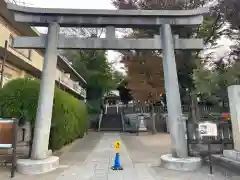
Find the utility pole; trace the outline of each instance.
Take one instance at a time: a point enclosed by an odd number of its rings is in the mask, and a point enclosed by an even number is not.
[[[5,41],[4,54],[2,58],[2,63],[1,74],[0,85],[2,89],[3,86],[3,82],[4,70],[7,57],[7,53],[8,41],[7,40]]]

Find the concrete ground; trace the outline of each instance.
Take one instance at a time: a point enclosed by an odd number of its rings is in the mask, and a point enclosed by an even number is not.
[[[60,157],[60,164],[59,168],[55,171],[43,175],[31,176],[19,175],[21,174],[16,173],[14,180],[44,180],[55,180],[59,175],[60,174],[68,169],[74,165],[80,165],[84,164],[85,160],[95,147],[97,143],[98,143],[102,136],[103,135],[95,132],[92,132],[82,139],[77,140],[73,143],[71,145],[64,147],[61,151],[55,152],[57,153],[53,154]],[[0,166],[0,180],[9,180],[10,174],[10,168],[5,168]]]
[[[26,176],[17,174],[15,180],[38,180],[42,179],[47,180],[134,180],[192,180],[205,180],[212,179],[216,180],[239,179],[236,175],[218,167],[214,166],[214,174],[210,176],[208,167],[203,165],[203,168],[196,172],[182,172],[163,169],[160,165],[160,156],[170,152],[170,139],[168,134],[156,134],[158,135],[141,134],[137,137],[135,134],[101,133],[91,132],[88,136],[83,139],[78,140],[70,146],[66,147],[63,152],[59,152],[60,158],[60,166],[58,170],[47,174],[35,176]],[[114,158],[114,153],[113,142],[120,139],[121,143],[121,151],[120,155],[121,163],[124,169],[121,171],[112,171],[111,168]],[[9,173],[4,168],[0,168],[0,180],[4,180],[9,179]]]

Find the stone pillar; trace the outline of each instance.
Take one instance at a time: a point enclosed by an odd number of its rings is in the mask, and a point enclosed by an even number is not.
[[[167,123],[170,131],[172,147],[172,156],[175,157],[182,158],[186,158],[188,155],[187,147],[187,143],[185,137],[185,129],[183,120],[182,116],[181,103],[179,89],[177,72],[175,59],[174,46],[174,41],[171,29],[171,26],[168,24],[166,24],[161,26],[161,34],[163,53],[163,64],[165,83],[165,87],[167,100],[168,118],[168,123]]]
[[[34,134],[32,149],[31,159],[38,160],[46,159],[49,155],[49,150],[48,150],[50,130],[51,124],[52,112],[53,100],[54,96],[55,82],[57,62],[58,53],[57,46],[59,34],[60,26],[56,23],[50,23],[48,30],[48,37],[47,39],[44,60],[43,69],[41,77],[40,95],[39,96],[37,112],[35,127]]]
[[[228,93],[229,101],[230,111],[232,127],[233,134],[234,146],[235,150],[240,152],[240,85],[234,85],[229,87],[228,88]]]

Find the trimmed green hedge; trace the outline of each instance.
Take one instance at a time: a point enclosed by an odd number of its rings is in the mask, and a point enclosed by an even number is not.
[[[67,93],[55,87],[55,92],[53,109],[52,120],[52,125],[50,137],[50,143],[49,145],[52,150],[58,149],[67,144],[71,142],[75,139],[83,136],[87,126],[88,117],[87,108],[84,102],[79,100]],[[40,86],[40,82],[38,80],[20,79],[10,81],[10,82],[3,87],[0,91],[0,105],[1,117],[21,117],[21,123],[24,123],[24,121],[29,121],[34,126],[35,121],[39,91]]]

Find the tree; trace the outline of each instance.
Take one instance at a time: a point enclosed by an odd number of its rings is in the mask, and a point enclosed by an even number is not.
[[[100,106],[102,102],[102,98],[105,93],[113,89],[115,89],[119,80],[117,79],[119,74],[115,71],[113,71],[112,64],[107,59],[106,52],[102,50],[69,50],[60,52],[71,61],[72,65],[76,70],[87,82],[86,88],[87,90],[87,99],[90,107],[98,111],[100,110]],[[104,28],[66,28],[61,31],[68,36],[79,37],[100,37],[104,32]]]
[[[228,23],[228,30],[229,28],[228,34],[227,34],[230,39],[234,41],[234,45],[231,46],[231,52],[229,58],[231,58],[232,61],[239,61],[240,59],[240,19],[239,21],[240,13],[240,1],[236,0],[223,0],[219,2],[219,7],[221,12],[224,16],[225,19]]]
[[[218,35],[223,35],[233,40],[234,45],[230,46],[231,50],[228,56],[220,58],[220,59],[211,63],[212,65],[210,69],[206,67],[206,63],[199,66],[200,68],[194,72],[195,82],[196,87],[197,91],[202,94],[203,99],[210,99],[214,102],[219,102],[227,100],[227,86],[234,84],[239,84],[240,79],[239,72],[239,66],[240,50],[239,41],[240,33],[239,35],[240,26],[239,15],[240,5],[240,1],[236,0],[220,0],[216,6],[216,12],[218,12],[218,16],[222,24],[226,27],[221,26],[223,31]]]
[[[107,60],[106,56],[104,51],[88,51],[90,52],[83,51],[73,59],[73,66],[83,77],[88,82],[87,85],[87,99],[91,101],[92,100],[96,100],[101,98],[105,92],[111,89],[113,85],[111,70],[111,67]]]
[[[224,15],[225,19],[230,23],[231,28],[239,30],[240,28],[240,19],[239,21],[240,13],[240,1],[236,0],[222,0],[220,1],[219,2],[219,6],[221,11]]]
[[[120,82],[117,88],[119,92],[121,101],[126,105],[132,100],[132,97],[130,89],[126,86],[128,86],[128,82],[125,78],[124,80],[121,81],[123,82]]]
[[[204,43],[206,48],[212,48],[216,46],[216,41],[221,35],[225,33],[226,29],[227,28],[223,28],[225,24],[223,18],[219,9],[218,5],[214,4],[211,8],[209,13],[204,16],[204,21],[202,25],[194,27],[178,26],[173,26],[172,28],[174,34],[178,34],[182,38],[193,38],[191,37],[200,38],[204,38]],[[196,94],[193,76],[194,69],[197,69],[196,62],[197,60],[201,60],[201,63],[209,63],[202,61],[201,57],[202,53],[201,51],[194,52],[178,50],[179,51],[175,51],[179,83],[181,95],[182,99],[185,96],[189,96],[189,91],[191,95],[191,99],[196,98]],[[169,9],[173,10],[178,9],[192,9],[202,7],[207,5],[212,0],[205,0],[201,1],[197,0],[188,1],[166,0],[152,1],[144,0],[140,1],[132,0],[113,0],[113,4],[119,9],[144,9],[151,10],[149,9],[160,10],[164,10]],[[142,37],[151,37],[155,34],[159,34],[159,28],[153,28],[149,29],[133,29],[133,36]],[[197,106],[197,103],[193,104],[192,103],[192,107]],[[193,100],[190,102],[197,102],[196,100],[194,101]],[[161,50],[157,53],[160,54]],[[151,52],[154,54],[156,52]],[[193,117],[196,119],[198,117]]]
[[[229,60],[225,58],[221,58],[221,59],[215,62],[213,62],[213,66],[211,69],[207,69],[207,68],[202,66],[195,70],[194,75],[194,79],[196,87],[196,89],[201,95],[203,101],[210,101],[216,104],[222,103],[221,104],[224,109],[223,105],[228,101],[228,98],[227,87],[234,84],[240,84],[240,74],[239,70],[240,66],[239,63],[234,62],[233,64],[232,64],[226,60]]]
[[[117,70],[114,70],[112,73],[114,83],[115,87],[113,87],[113,89],[117,89],[120,83],[125,79],[126,79],[126,75],[121,72]]]
[[[131,91],[131,93],[135,101],[138,101],[143,104],[146,103],[150,104],[151,113],[150,113],[152,121],[152,133],[155,134],[156,132],[155,122],[155,118],[154,113],[155,115],[154,107],[153,105],[158,101],[160,100],[160,97],[162,93],[164,93],[163,77],[162,66],[162,58],[156,55],[153,55],[151,51],[139,51],[130,55],[130,54],[124,56],[123,55],[122,62],[127,70],[128,80],[128,87]]]
[[[221,19],[220,12],[218,12],[214,6],[211,10],[209,14],[204,17],[204,25],[197,27],[189,27],[183,26],[173,27],[173,34],[179,34],[180,37],[187,38],[196,37],[200,38],[204,38],[204,41],[207,47],[210,44],[216,45],[215,42],[219,37],[220,33],[220,29],[221,29],[223,25]],[[202,7],[207,3],[211,1],[208,0],[203,1],[195,0],[186,2],[186,1],[165,0],[153,1],[141,0],[143,1],[129,0],[113,0],[113,4],[119,9],[149,9],[159,10],[174,9],[191,9],[195,8]],[[180,87],[184,89],[189,88],[195,88],[192,80],[192,75],[193,71],[196,67],[194,60],[198,58],[200,52],[176,51],[176,61],[177,63]],[[159,28],[154,28],[150,29],[133,29],[134,35],[138,37],[151,37],[155,34],[159,34]]]

